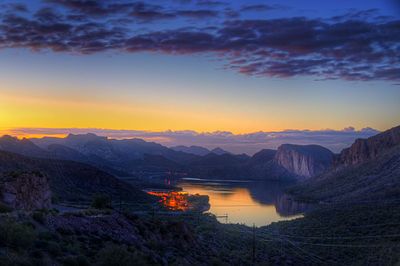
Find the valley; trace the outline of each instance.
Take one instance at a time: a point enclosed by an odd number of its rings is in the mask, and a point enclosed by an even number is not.
[[[23,264],[25,260],[33,260],[40,264],[95,263],[112,258],[126,260],[135,265],[160,264],[191,264],[207,265],[209,261],[227,266],[232,260],[238,265],[253,263],[257,265],[270,264],[294,265],[355,264],[392,264],[400,259],[397,255],[400,234],[398,222],[399,183],[399,126],[377,135],[365,141],[360,151],[360,139],[349,149],[337,155],[319,146],[284,145],[277,150],[263,150],[253,156],[209,153],[202,156],[173,151],[163,146],[138,140],[121,143],[91,135],[72,137],[83,142],[75,146],[73,154],[79,152],[87,158],[100,158],[101,170],[89,159],[85,163],[82,156],[63,159],[29,140],[4,137],[0,139],[1,200],[0,211],[0,228],[7,237],[1,240],[0,249],[9,255],[0,259],[6,265]],[[111,173],[127,171],[134,175],[116,176]],[[19,231],[24,242],[18,242],[19,236],[9,235]],[[358,156],[353,161],[346,159],[349,153]],[[144,148],[136,154],[137,142]],[[68,138],[51,141],[66,142]],[[374,143],[380,143],[378,149],[373,148]],[[33,249],[31,254],[22,247]],[[26,182],[30,187],[27,191]]]

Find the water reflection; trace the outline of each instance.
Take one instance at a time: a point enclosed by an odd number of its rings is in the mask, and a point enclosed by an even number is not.
[[[206,180],[194,179],[188,180],[178,180],[176,185],[180,187],[186,192],[193,194],[208,195],[211,207],[209,211],[216,215],[228,215],[227,219],[229,223],[239,223],[260,226],[269,224],[273,222],[292,219],[303,216],[301,214],[309,207],[304,204],[299,204],[284,195],[284,190],[289,184],[274,182],[240,182],[217,180]],[[219,220],[226,223],[226,218]]]
[[[285,194],[282,194],[277,197],[275,202],[275,206],[278,213],[283,217],[289,217],[295,214],[303,213],[312,209],[313,206],[310,204],[293,200],[291,197]]]

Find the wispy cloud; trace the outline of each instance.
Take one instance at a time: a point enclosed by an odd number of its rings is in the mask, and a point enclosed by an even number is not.
[[[2,132],[16,136],[57,136],[69,134],[80,134],[93,133],[102,136],[119,139],[132,138],[139,138],[160,143],[167,146],[186,145],[194,145],[203,146],[209,148],[221,147],[229,151],[236,153],[245,153],[252,154],[262,149],[267,148],[276,149],[279,145],[287,143],[298,144],[318,144],[326,147],[335,152],[339,152],[342,149],[349,146],[358,138],[367,138],[380,132],[371,128],[366,128],[359,130],[355,130],[352,126],[341,130],[289,130],[273,132],[259,132],[244,134],[234,134],[230,132],[223,131],[211,132],[181,131],[168,131],[156,132],[136,130],[118,130],[106,129],[84,128],[16,128],[7,130]]]

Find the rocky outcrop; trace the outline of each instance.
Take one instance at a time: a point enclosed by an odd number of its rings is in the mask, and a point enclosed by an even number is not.
[[[0,190],[2,199],[3,202],[15,209],[20,209],[30,211],[37,209],[43,209],[50,208],[51,202],[51,193],[48,181],[46,177],[40,173],[34,172],[27,172],[25,173],[16,173],[10,174],[1,178]]]
[[[322,173],[332,166],[334,154],[329,150],[321,146],[315,145],[303,145],[282,144],[278,149],[274,159],[275,162],[290,172],[300,177],[299,179],[303,179],[312,177]]]
[[[357,165],[365,162],[376,157],[395,146],[400,144],[400,125],[370,138],[366,139],[357,139],[353,145],[349,148],[343,150],[335,161],[335,166],[337,167],[353,165]]]
[[[344,202],[348,203],[360,201],[378,202],[381,201],[387,202],[392,200],[399,201],[400,189],[400,125],[367,139],[357,139],[352,146],[342,151],[336,158],[333,170],[329,171],[318,177],[307,181],[295,187],[291,188],[290,193],[298,199],[326,203]]]

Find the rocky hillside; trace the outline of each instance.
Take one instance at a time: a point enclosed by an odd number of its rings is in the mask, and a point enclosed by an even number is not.
[[[16,173],[14,172],[0,177],[0,201],[15,209],[20,209],[28,211],[39,209],[45,209],[50,208],[51,202],[51,192],[47,177],[38,172],[30,172]]]
[[[343,151],[340,155],[338,159],[342,164],[328,172],[314,179],[308,181],[293,188],[290,192],[301,199],[316,201],[337,202],[346,202],[370,200],[400,200],[400,142],[397,142],[399,137],[399,127],[384,132],[368,139],[362,140],[357,140],[350,148]]]
[[[69,161],[44,159],[29,157],[2,151],[0,151],[0,175],[7,175],[11,172],[28,172],[37,171],[48,177],[50,186],[54,196],[62,200],[75,201],[79,201],[90,200],[94,194],[103,193],[115,198],[120,198],[126,201],[138,202],[139,201],[147,201],[151,198],[147,194],[121,181],[113,176],[94,167],[81,163]]]
[[[304,146],[300,145],[284,144],[279,147],[275,156],[274,159],[275,162],[286,169],[290,172],[298,176],[303,178],[307,178],[315,176],[322,173],[331,167],[333,160],[334,154],[329,150],[321,146],[315,145],[306,145]]]
[[[400,144],[400,126],[398,126],[372,137],[365,139],[357,139],[351,147],[343,150],[340,154],[335,162],[335,166],[337,167],[360,164],[369,160],[377,157],[391,148],[395,146]]]

